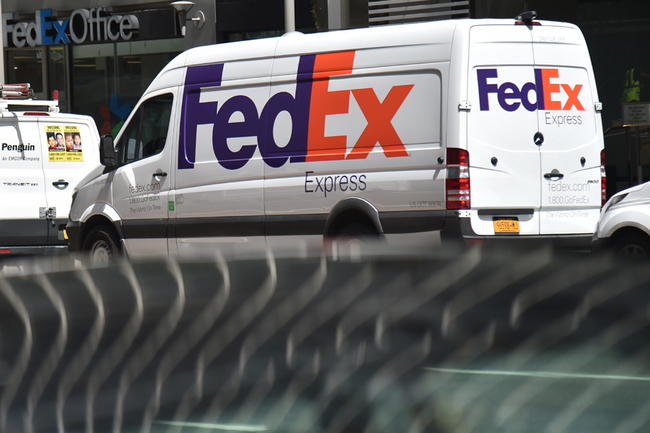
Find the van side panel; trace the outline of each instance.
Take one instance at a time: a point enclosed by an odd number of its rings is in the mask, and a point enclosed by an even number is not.
[[[308,234],[322,236],[329,213],[342,200],[353,197],[365,200],[385,219],[385,226],[391,233],[441,229],[444,212],[444,150],[441,143],[442,95],[443,74],[447,74],[448,62],[436,63],[430,59],[448,57],[449,44],[440,43],[278,56],[274,59],[260,59],[188,66],[181,123],[176,184],[175,230],[179,253],[183,244],[208,243],[220,237],[242,237]],[[286,39],[299,52],[306,48],[297,37]],[[212,79],[197,79],[201,74],[211,75]]]
[[[440,229],[442,222],[444,195],[441,164],[437,159],[445,157],[441,139],[442,89],[443,74],[447,74],[448,64],[427,62],[440,47],[423,45],[339,51],[312,55],[314,65],[312,71],[301,71],[301,64],[307,56],[282,56],[275,61],[271,97],[284,93],[296,95],[305,83],[311,86],[308,118],[302,120],[286,111],[268,119],[267,154],[286,155],[280,164],[265,165],[265,186],[266,234],[271,236],[284,235],[322,235],[325,223],[334,207],[346,199],[357,198],[371,203],[378,213],[384,232],[404,232]],[[297,146],[304,153],[294,154],[294,139],[302,134],[302,141]],[[382,65],[383,59],[401,66]],[[430,212],[440,212],[438,219]]]
[[[175,230],[178,252],[183,253],[203,248],[210,248],[211,244],[231,241],[256,239],[263,244],[264,201],[263,196],[263,160],[258,144],[260,137],[264,137],[263,108],[269,97],[269,85],[273,59],[263,59],[195,66],[188,66],[185,80],[175,191]]]

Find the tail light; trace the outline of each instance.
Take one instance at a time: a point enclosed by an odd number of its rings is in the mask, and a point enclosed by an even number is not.
[[[605,159],[605,150],[603,149],[600,154],[601,162],[601,207],[604,206],[607,200],[606,183]]]
[[[469,154],[466,150],[454,148],[447,148],[447,168],[446,191],[446,206],[448,210],[466,209],[470,209],[470,190],[469,167]]]

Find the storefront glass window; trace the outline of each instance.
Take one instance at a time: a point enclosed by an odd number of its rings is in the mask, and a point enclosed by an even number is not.
[[[70,107],[69,105],[67,87],[67,59],[66,54],[67,50],[67,46],[48,46],[48,67],[47,71],[48,91],[47,100],[53,97],[53,91],[58,91],[59,107],[62,112],[69,112]]]
[[[184,49],[183,39],[171,39],[73,46],[73,82],[72,87],[74,112],[91,115],[96,121],[101,134],[116,134],[143,93],[163,67]]]
[[[6,83],[29,83],[37,99],[54,99],[53,91],[58,90],[59,104],[61,112],[69,112],[67,81],[68,83],[67,53],[69,49],[65,46],[50,46],[25,49],[16,49],[6,50]]]
[[[36,48],[34,49],[17,49],[8,51],[6,56],[7,62],[7,69],[6,80],[8,84],[29,83],[39,98],[47,98],[44,94],[43,72],[43,62],[44,48]]]

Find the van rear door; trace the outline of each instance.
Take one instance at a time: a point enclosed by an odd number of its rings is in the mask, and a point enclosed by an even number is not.
[[[540,169],[540,149],[535,143],[535,135],[538,130],[536,108],[534,59],[533,55],[531,33],[526,26],[513,25],[478,25],[471,28],[470,33],[468,98],[471,104],[468,120],[468,143],[470,170],[471,205],[474,210],[471,214],[472,228],[478,235],[495,235],[495,221],[505,218],[517,218],[520,235],[539,235],[539,222],[536,210],[540,208],[540,192],[542,175]]]
[[[541,76],[541,88],[537,94],[543,93],[543,107],[540,101],[537,113],[540,133],[544,141],[540,144],[542,180],[540,220],[540,234],[582,234],[594,232],[601,206],[600,152],[603,148],[600,112],[595,109],[597,94],[588,51],[583,37],[578,28],[550,23],[532,27],[533,47],[537,74]]]
[[[45,214],[47,209],[46,189],[44,184],[42,152],[43,141],[39,135],[38,124],[36,116],[24,116],[14,113],[7,113],[0,120],[0,133],[2,137],[0,167],[2,178],[0,185],[0,191],[3,207],[0,228],[0,246],[24,246],[45,245],[47,241],[48,221]]]

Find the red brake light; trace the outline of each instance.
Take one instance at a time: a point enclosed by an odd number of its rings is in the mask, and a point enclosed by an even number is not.
[[[469,155],[468,151],[462,149],[454,148],[447,148],[447,161],[448,165],[460,165],[469,166]]]
[[[466,150],[454,148],[447,148],[447,155],[446,204],[447,210],[470,209],[470,190],[469,167],[469,154]]]
[[[537,11],[526,11],[521,13],[515,17],[515,25],[525,25],[529,26],[534,25],[542,25],[539,22],[533,21],[537,16]]]

